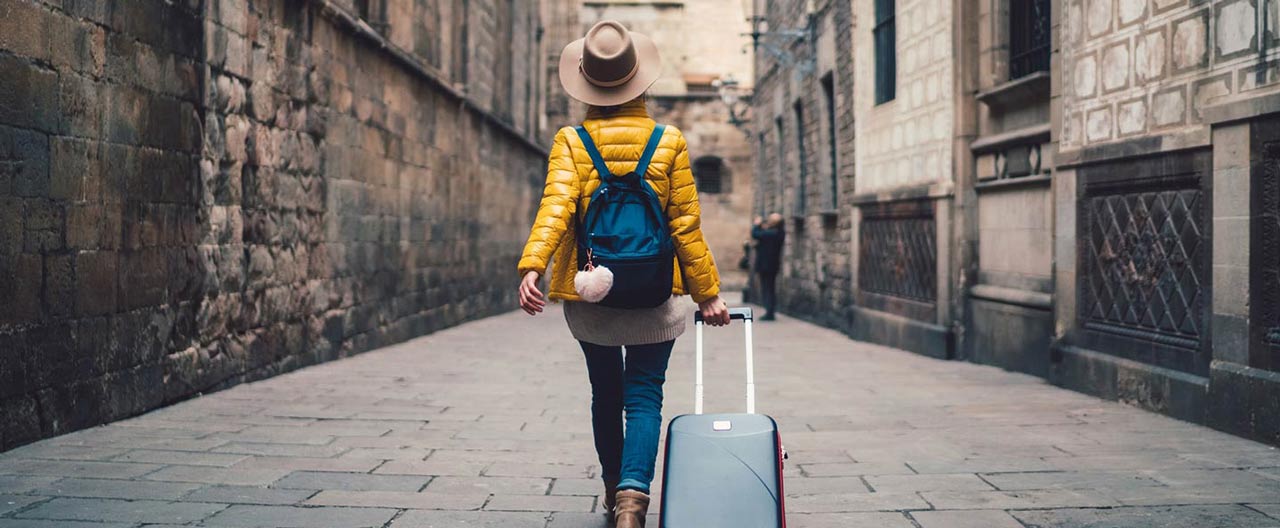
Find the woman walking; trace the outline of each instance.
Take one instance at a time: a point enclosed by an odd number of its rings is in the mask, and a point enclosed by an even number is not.
[[[604,21],[563,49],[559,77],[567,94],[588,105],[587,117],[580,128],[566,127],[557,132],[550,155],[547,179],[537,216],[518,266],[522,279],[519,289],[521,307],[532,316],[542,311],[546,303],[537,281],[553,259],[549,298],[565,302],[563,311],[571,333],[579,341],[585,357],[592,393],[592,427],[605,490],[604,507],[620,528],[644,527],[657,454],[665,373],[675,339],[683,333],[687,314],[677,300],[679,295],[690,294],[709,324],[720,326],[729,323],[727,308],[719,296],[719,273],[700,229],[700,211],[685,139],[677,128],[657,125],[647,114],[643,92],[659,77],[661,64],[657,49],[650,37],[629,31],[618,22]],[[656,307],[624,308],[586,301],[599,300],[583,278],[593,269],[591,248],[577,231],[602,179],[625,175],[636,170],[646,193],[655,196],[674,251],[669,298],[663,290]],[[614,290],[637,285],[611,284]],[[628,280],[626,274],[617,274],[617,281]]]

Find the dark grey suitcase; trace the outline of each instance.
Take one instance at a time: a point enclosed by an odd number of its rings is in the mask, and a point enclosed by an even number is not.
[[[747,414],[703,414],[703,322],[700,312],[695,317],[696,341],[695,414],[676,416],[668,426],[661,501],[660,528],[786,528],[782,468],[785,455],[775,421],[768,416],[754,413],[754,389],[751,308],[730,309],[731,320],[742,320],[746,331]]]

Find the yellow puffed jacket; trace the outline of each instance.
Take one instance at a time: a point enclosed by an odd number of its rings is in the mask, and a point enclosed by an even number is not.
[[[599,185],[600,179],[583,144],[572,127],[564,127],[557,133],[550,155],[545,189],[534,224],[518,265],[521,276],[530,271],[543,273],[554,255],[549,296],[552,300],[580,300],[574,288],[574,276],[577,271],[575,229],[577,212],[586,210],[590,197]],[[663,203],[676,249],[673,295],[690,294],[696,303],[717,296],[720,290],[719,275],[713,258],[700,230],[700,209],[685,139],[678,129],[668,125],[644,177]],[[619,107],[606,115],[593,107],[583,124],[591,136],[611,172],[620,175],[633,170],[656,123],[648,116],[643,98],[638,98]]]

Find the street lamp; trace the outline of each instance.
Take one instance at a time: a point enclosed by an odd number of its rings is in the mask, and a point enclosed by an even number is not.
[[[798,73],[807,74],[814,69],[815,62],[812,56],[814,41],[814,23],[816,15],[815,0],[806,0],[805,25],[802,29],[785,29],[769,31],[767,17],[763,14],[768,0],[741,0],[748,21],[751,25],[751,32],[744,34],[751,37],[753,51],[758,53],[762,48],[784,66],[799,64]],[[810,48],[810,57],[798,62],[788,48],[795,42],[804,39]],[[766,39],[779,37],[784,39],[781,46],[770,43]]]
[[[768,0],[741,0],[746,19],[751,25],[751,32],[743,34],[751,38],[753,57],[762,49],[772,56],[784,68],[794,67],[792,72],[798,79],[816,70],[815,34],[816,0],[805,0],[805,24],[803,28],[793,29],[769,30],[768,20],[764,13],[767,9]],[[751,132],[747,125],[750,120],[746,110],[750,107],[742,100],[750,97],[731,73],[711,82],[729,111],[729,123],[740,129],[749,136]],[[792,46],[798,41],[802,41],[809,47],[804,58],[798,60],[791,50]],[[771,39],[782,39],[779,44],[770,43]]]
[[[742,126],[750,122],[746,114],[746,109],[749,105],[741,104],[744,94],[744,90],[731,73],[712,81],[712,85],[717,91],[722,102],[729,110],[729,123],[737,127],[746,129]]]

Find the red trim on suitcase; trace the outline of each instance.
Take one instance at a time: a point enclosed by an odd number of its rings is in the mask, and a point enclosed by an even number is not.
[[[775,428],[775,442],[777,446],[778,476],[778,493],[779,515],[781,522],[781,528],[786,528],[785,500],[784,475],[783,445],[781,440],[779,431]]]

